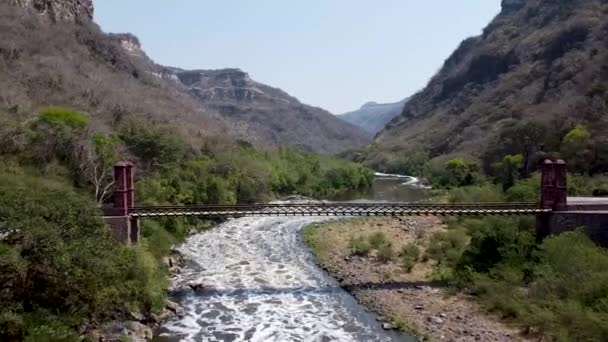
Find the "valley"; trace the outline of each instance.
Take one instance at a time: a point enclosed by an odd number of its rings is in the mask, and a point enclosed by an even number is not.
[[[383,4],[312,1],[298,4],[238,2],[232,7],[223,2],[152,3],[141,0],[10,0],[0,3],[0,341],[502,341],[608,341],[608,21],[608,3],[604,0],[498,0],[476,4],[389,2]],[[434,75],[437,52],[455,48]],[[488,26],[472,25],[481,18]]]

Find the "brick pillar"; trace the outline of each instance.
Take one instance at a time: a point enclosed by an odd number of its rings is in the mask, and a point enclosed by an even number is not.
[[[553,209],[555,200],[555,164],[550,160],[545,160],[542,165],[541,186],[541,190],[540,207],[544,209]]]
[[[554,196],[553,211],[567,211],[567,171],[566,164],[563,160],[559,160],[555,163],[554,170]]]
[[[121,162],[114,166],[114,178],[115,186],[113,195],[114,203],[114,208],[115,216],[128,216],[128,211],[129,205],[127,180],[128,176],[126,163]]]
[[[113,207],[104,211],[104,220],[110,227],[115,240],[119,242],[128,244],[137,242],[139,239],[139,230],[137,225],[137,221],[130,217],[129,209],[133,206],[134,200],[133,175],[132,173],[133,165],[125,162],[120,162],[114,166],[114,178]]]
[[[127,162],[123,164],[125,164],[126,180],[127,200],[127,204],[128,208],[130,208],[134,207],[135,203],[135,194],[134,181],[134,177],[133,170],[134,172],[133,164],[129,162]]]
[[[126,175],[127,205],[128,211],[135,206],[135,196],[134,173],[134,168],[132,163],[126,161],[125,166]],[[139,220],[135,217],[129,215],[130,225],[130,243],[139,243],[140,238]],[[127,213],[130,214],[130,212]]]
[[[542,209],[553,209],[555,201],[555,164],[550,160],[544,160],[541,170],[542,173],[541,178],[541,190],[539,206]],[[536,240],[540,242],[551,233],[550,223],[551,219],[551,213],[538,214],[536,220]]]

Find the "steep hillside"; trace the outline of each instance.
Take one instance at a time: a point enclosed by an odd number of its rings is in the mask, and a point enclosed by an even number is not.
[[[378,137],[365,157],[371,163],[389,168],[394,167],[412,150],[426,150],[431,158],[444,155],[459,155],[481,158],[486,166],[508,154],[523,154],[526,159],[532,159],[531,155],[539,151],[550,152],[558,151],[565,135],[580,123],[590,131],[592,152],[599,158],[605,158],[608,134],[608,19],[608,0],[573,0],[555,1],[533,0],[503,0],[502,11],[484,30],[482,35],[463,41],[459,48],[448,58],[440,71],[421,92],[417,94],[407,103],[401,116],[394,119]]]
[[[136,37],[129,34],[104,34],[92,20],[93,9],[91,0],[12,0],[0,5],[0,120],[8,112],[11,120],[25,122],[42,106],[55,105],[73,108],[91,113],[95,128],[104,131],[114,130],[126,121],[137,120],[156,123],[176,132],[186,141],[196,147],[208,140],[223,141],[228,144],[239,139],[260,146],[292,145],[309,151],[322,152],[337,152],[367,143],[372,138],[363,131],[342,122],[323,110],[304,105],[281,91],[252,81],[243,73],[232,70],[216,71],[189,71],[156,65],[143,51]],[[242,96],[256,91],[256,96]]]
[[[398,115],[402,113],[403,107],[407,100],[406,99],[399,102],[382,104],[374,102],[369,102],[363,105],[360,109],[350,112],[338,115],[339,118],[363,129],[372,134],[375,134],[384,129],[385,125]]]
[[[106,131],[114,130],[128,120],[141,120],[166,126],[177,132],[187,141],[194,144],[200,143],[201,139],[215,136],[230,135],[229,127],[219,115],[205,110],[188,94],[170,82],[157,77],[147,71],[147,66],[131,56],[112,36],[104,34],[92,21],[88,20],[89,16],[70,17],[67,13],[81,13],[77,6],[81,1],[66,1],[46,1],[56,7],[37,8],[35,2],[29,7],[13,6],[5,4],[0,5],[0,118],[7,117],[25,123],[43,106],[62,106],[88,112],[92,117],[95,129]],[[69,8],[72,12],[59,11],[59,8]],[[56,18],[65,18],[56,22]]]
[[[238,69],[204,70],[183,70],[172,68],[173,74],[204,107],[218,112],[231,123],[231,128],[240,136],[255,144],[269,144],[275,146],[289,144],[308,151],[338,152],[349,148],[361,146],[371,141],[371,135],[352,125],[341,121],[325,110],[303,104],[293,97],[281,90],[252,80],[248,74]]]

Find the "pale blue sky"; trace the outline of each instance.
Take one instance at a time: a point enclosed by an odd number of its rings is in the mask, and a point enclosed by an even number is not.
[[[470,36],[480,34],[483,27],[500,11],[500,0],[213,0],[95,0],[96,20],[105,32],[131,32],[139,37],[147,53],[158,63],[190,69],[212,69],[228,67],[237,67],[246,71],[256,80],[283,89],[307,104],[323,107],[334,113],[340,113],[357,108],[366,101],[393,102],[411,95],[423,87],[462,40]]]

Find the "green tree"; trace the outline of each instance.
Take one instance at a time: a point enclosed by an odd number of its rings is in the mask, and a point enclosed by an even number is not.
[[[514,185],[517,180],[522,174],[522,170],[524,166],[524,157],[520,154],[515,155],[508,155],[503,158],[502,161],[495,163],[493,166],[498,179],[502,185],[505,191]]]
[[[468,161],[462,158],[454,158],[446,162],[445,167],[446,172],[444,177],[444,181],[445,185],[450,186],[465,186],[475,184],[476,180],[479,176],[479,168],[477,163]]]
[[[18,172],[0,172],[0,340],[60,340],[78,327],[84,318],[103,319],[110,313],[131,310],[149,310],[160,307],[166,284],[156,261],[141,248],[128,248],[115,243],[112,239],[109,230],[104,224],[94,202],[80,194],[75,193],[64,183],[23,174],[23,169]]]
[[[596,156],[596,154],[592,145],[591,134],[584,125],[578,124],[575,128],[570,131],[564,136],[561,147],[561,155],[567,162],[570,168],[570,169],[578,171],[588,172]]]

